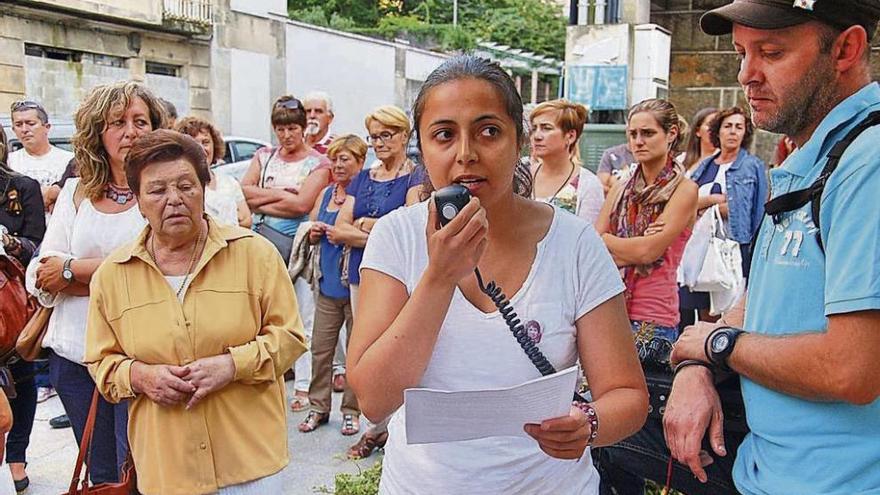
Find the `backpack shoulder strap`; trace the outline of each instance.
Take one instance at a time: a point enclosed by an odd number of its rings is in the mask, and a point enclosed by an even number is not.
[[[827,162],[818,178],[808,188],[790,192],[768,201],[765,205],[765,212],[774,217],[775,222],[777,216],[782,213],[796,210],[811,202],[811,214],[815,228],[820,229],[821,198],[827,181],[836,169],[842,157],[850,145],[866,130],[880,124],[880,111],[875,111],[870,114],[835,144],[826,156]],[[817,238],[820,248],[824,251],[824,246],[821,236],[821,230],[818,231]]]

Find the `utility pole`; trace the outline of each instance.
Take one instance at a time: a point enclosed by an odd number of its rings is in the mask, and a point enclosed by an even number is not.
[[[453,0],[453,26],[457,26],[458,16],[458,0]]]

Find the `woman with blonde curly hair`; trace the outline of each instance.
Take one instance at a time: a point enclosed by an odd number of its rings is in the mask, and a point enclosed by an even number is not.
[[[239,225],[246,228],[251,226],[251,213],[243,193],[241,186],[236,179],[228,175],[216,173],[210,169],[210,180],[205,189],[205,211],[224,225]],[[176,122],[174,130],[193,137],[201,146],[205,152],[208,166],[213,168],[215,164],[220,163],[225,154],[225,145],[222,137],[218,130],[209,121],[196,117],[186,117]]]
[[[75,115],[76,132],[73,138],[76,167],[80,177],[67,180],[59,196],[38,257],[34,258],[28,268],[28,288],[46,307],[54,307],[43,344],[49,351],[49,368],[50,376],[72,425],[77,442],[81,441],[95,384],[84,365],[86,321],[89,298],[89,284],[93,274],[106,256],[118,247],[135,239],[145,224],[125,175],[125,158],[134,141],[140,136],[154,129],[166,126],[166,112],[159,99],[141,83],[129,81],[96,86],[82,102]],[[92,483],[115,482],[127,454],[127,404],[112,405],[101,398],[99,403],[90,456],[90,475]]]

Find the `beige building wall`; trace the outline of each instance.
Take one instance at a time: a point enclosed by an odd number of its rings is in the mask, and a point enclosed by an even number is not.
[[[11,103],[25,96],[40,99],[51,115],[69,119],[82,98],[94,85],[124,79],[142,80],[178,106],[179,111],[211,116],[211,51],[210,30],[204,35],[196,35],[162,23],[162,0],[140,0],[104,2],[66,0],[62,2],[42,2],[46,8],[13,6],[0,12],[0,114],[7,114]],[[176,67],[176,77],[147,73],[147,63],[165,64]],[[60,49],[61,57],[34,56],[25,53],[27,48]],[[61,3],[67,4],[67,8],[81,9],[78,13],[51,9]],[[123,22],[113,22],[114,16],[127,19]],[[65,53],[74,55],[64,59]]]
[[[110,0],[106,1],[94,0],[40,0],[33,3],[37,6],[53,7],[79,11],[91,14],[101,15],[121,20],[142,22],[159,25],[163,22],[163,0]]]

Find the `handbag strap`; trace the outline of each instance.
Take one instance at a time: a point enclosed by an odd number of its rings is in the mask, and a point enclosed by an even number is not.
[[[76,495],[77,491],[77,485],[79,484],[83,470],[83,465],[87,455],[90,457],[90,450],[96,417],[99,395],[98,390],[96,386],[92,399],[83,434],[81,439],[79,451],[69,489],[68,495]],[[89,463],[85,463],[85,478],[83,481],[83,489],[82,494],[86,494],[88,490]]]
[[[720,207],[717,205],[715,205],[711,208],[713,217],[712,226],[712,237],[719,237],[727,240],[727,235],[724,226],[724,221],[722,216],[720,212]]]
[[[265,188],[265,180],[268,168],[269,165],[278,152],[279,146],[274,149],[267,160],[265,164],[259,162],[261,167],[259,185],[260,189]],[[265,223],[266,214],[260,214],[259,218],[255,227],[257,227]]]

